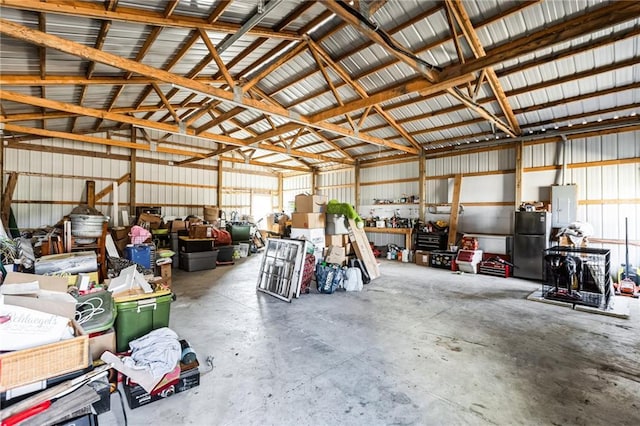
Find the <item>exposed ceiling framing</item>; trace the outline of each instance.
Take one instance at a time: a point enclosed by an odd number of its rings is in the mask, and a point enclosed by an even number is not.
[[[350,2],[339,0],[308,1],[256,0],[151,1],[118,0],[69,2],[64,0],[0,0],[0,104],[4,137],[11,142],[25,140],[27,136],[64,138],[89,143],[160,152],[176,164],[196,163],[214,157],[288,171],[311,171],[416,156],[422,151],[445,152],[464,145],[544,133],[548,135],[600,122],[633,124],[640,97],[640,2],[592,0],[582,9],[570,1],[391,1],[377,0]],[[144,128],[143,136],[122,141],[105,136],[105,130],[116,128],[122,133]]]

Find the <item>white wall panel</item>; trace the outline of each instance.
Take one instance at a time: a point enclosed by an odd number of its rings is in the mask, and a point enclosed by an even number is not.
[[[468,202],[501,202],[514,201],[515,189],[514,174],[502,174],[500,175],[472,176],[462,178],[460,200],[461,203]],[[451,193],[453,190],[453,178],[450,182]]]
[[[380,167],[371,167],[361,168],[361,182],[376,182],[388,180],[412,178],[417,178],[419,173],[418,162],[404,162],[396,164],[379,166]]]
[[[624,218],[629,217],[631,240],[639,240],[640,162],[581,167],[587,162],[640,158],[640,131],[570,140],[567,144],[567,182],[577,184],[579,193],[578,219],[589,222],[595,228],[595,237],[624,240]],[[106,158],[5,148],[5,172],[17,171],[21,173],[14,196],[13,208],[20,228],[28,228],[54,224],[85,196],[85,181],[90,178],[96,182],[96,192],[101,190],[129,171],[129,162],[118,158]],[[168,215],[201,214],[201,205],[216,204],[217,190],[205,186],[217,186],[217,171],[192,167],[181,167],[161,165],[171,156],[155,152],[140,152],[137,167],[137,180],[158,183],[139,183],[136,189],[138,205],[168,205],[163,212]],[[361,169],[361,183],[371,183],[412,178],[416,181],[361,186],[361,214],[369,214],[371,209],[380,209],[375,213],[385,217],[400,208],[402,215],[410,215],[413,206],[381,206],[372,204],[374,198],[395,200],[407,196],[419,194],[418,161]],[[515,166],[514,149],[506,149],[426,160],[426,175],[431,176],[512,170]],[[223,204],[243,209],[251,204],[250,188],[276,191],[278,186],[277,176],[249,173],[245,171],[263,170],[252,165],[224,163],[225,169],[222,186],[239,190],[223,194]],[[500,203],[513,201],[513,173],[482,176],[468,176],[463,179],[461,203]],[[462,231],[503,233],[512,232],[513,206],[466,206],[460,222]],[[551,185],[561,183],[561,170],[534,170],[525,171],[523,178],[523,199],[527,201],[549,201]],[[351,168],[319,173],[317,184],[328,197],[354,204],[354,188],[347,186],[356,181]],[[526,145],[523,152],[523,164],[525,168],[560,166],[563,160],[562,143]],[[426,204],[448,203],[453,186],[450,179],[429,179],[425,182]],[[304,174],[283,179],[283,200],[286,211],[296,194],[311,191],[311,174]],[[107,147],[51,138],[37,143],[48,147],[107,153]],[[614,263],[619,264],[624,253],[624,245],[608,244],[602,246],[611,250]],[[128,183],[118,187],[119,203],[128,204]],[[110,147],[108,151],[114,155],[129,155],[126,148]],[[634,264],[640,263],[637,248],[631,247]],[[215,159],[207,159],[196,164],[217,165]],[[100,202],[109,203],[112,198],[110,194]],[[109,205],[100,204],[99,208],[108,212]],[[46,201],[65,202],[69,204],[50,204]],[[152,163],[143,162],[145,158],[157,160]]]

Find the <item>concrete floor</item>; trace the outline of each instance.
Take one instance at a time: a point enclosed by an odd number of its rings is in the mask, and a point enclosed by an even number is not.
[[[386,260],[381,261],[382,276],[359,293],[308,294],[290,304],[254,290],[262,256],[254,255],[235,264],[210,271],[188,273],[174,269],[174,290],[178,298],[171,306],[170,327],[193,345],[205,372],[204,358],[212,354],[214,369],[201,377],[201,386],[131,411],[125,403],[129,425],[362,425],[497,424],[501,425],[640,424],[640,308],[634,299],[630,320],[618,319],[525,300],[539,285],[528,281],[458,273]],[[112,396],[112,411],[99,416],[100,425],[124,425],[124,418],[116,394]]]

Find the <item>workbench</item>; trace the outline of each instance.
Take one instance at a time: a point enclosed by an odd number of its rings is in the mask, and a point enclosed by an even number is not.
[[[396,234],[405,235],[405,248],[411,250],[413,249],[412,244],[412,238],[413,228],[390,228],[386,227],[382,228],[374,227],[365,227],[364,231],[368,233]]]

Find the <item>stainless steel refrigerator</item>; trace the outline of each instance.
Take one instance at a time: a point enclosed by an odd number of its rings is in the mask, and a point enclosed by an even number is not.
[[[516,277],[537,280],[543,280],[543,251],[548,248],[550,243],[551,221],[551,213],[545,212],[532,212],[516,211],[515,216],[514,238],[513,255],[513,262],[515,266],[513,274]]]

